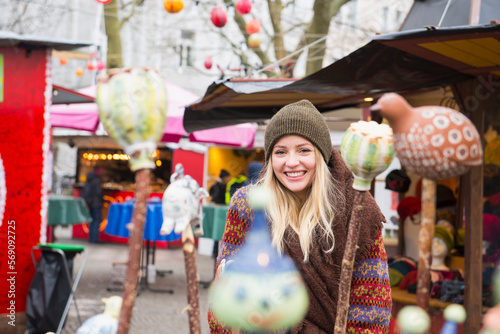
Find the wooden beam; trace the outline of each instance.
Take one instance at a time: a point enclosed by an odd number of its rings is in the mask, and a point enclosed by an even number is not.
[[[84,60],[88,60],[91,58],[89,54],[81,52],[67,51],[61,51],[53,50],[51,54],[52,57],[59,58],[78,59]]]

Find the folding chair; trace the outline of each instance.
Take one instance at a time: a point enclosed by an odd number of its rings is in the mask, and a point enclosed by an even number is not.
[[[65,322],[72,300],[75,306],[79,323],[82,324],[76,300],[75,291],[77,287],[87,260],[88,254],[83,245],[69,244],[62,244],[50,243],[48,244],[38,245],[32,247],[31,252],[33,263],[37,269],[37,274],[39,270],[38,266],[41,261],[36,262],[35,251],[37,250],[41,250],[40,260],[45,254],[53,254],[60,257],[64,274],[62,276],[66,277],[66,279],[61,279],[67,281],[70,290],[68,298],[65,304],[63,313],[58,323],[56,334],[60,334]],[[84,254],[75,279],[72,278],[73,258],[80,253]],[[45,298],[45,291],[41,293]],[[41,289],[45,290],[45,286]],[[42,277],[43,279],[43,273],[41,273]]]

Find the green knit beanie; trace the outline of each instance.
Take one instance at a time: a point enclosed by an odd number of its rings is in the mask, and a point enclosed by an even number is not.
[[[437,225],[435,226],[434,237],[435,237],[439,238],[444,241],[448,249],[448,251],[452,250],[454,247],[454,238],[452,233],[446,227]]]
[[[322,115],[309,100],[301,100],[301,101],[287,105],[280,109],[271,119],[266,128],[265,137],[265,156],[266,162],[269,160],[272,150],[276,142],[282,137],[286,135],[298,135],[304,137],[316,146],[320,151],[327,165],[332,155],[332,145],[328,127]]]

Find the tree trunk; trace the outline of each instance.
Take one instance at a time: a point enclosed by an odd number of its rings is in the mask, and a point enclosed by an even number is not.
[[[199,282],[196,263],[194,237],[191,225],[187,225],[189,226],[183,231],[182,235],[186,277],[187,287],[188,314],[189,320],[190,334],[201,334],[200,324],[199,303]]]
[[[123,67],[122,52],[122,45],[120,33],[121,29],[121,25],[119,21],[118,12],[118,1],[112,1],[111,3],[104,5],[104,15],[105,27],[107,38],[107,44],[107,68],[118,68]]]
[[[119,325],[117,334],[127,334],[129,330],[132,314],[134,304],[137,293],[137,285],[140,273],[140,264],[141,250],[143,242],[143,235],[146,211],[147,203],[147,199],[149,195],[150,169],[143,169],[136,172],[136,181],[135,204],[132,221],[129,242],[129,256],[124,285],[123,296],[123,302],[119,317]]]

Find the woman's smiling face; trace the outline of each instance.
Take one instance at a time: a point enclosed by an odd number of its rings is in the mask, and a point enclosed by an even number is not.
[[[309,140],[297,135],[288,135],[280,138],[273,147],[271,158],[273,171],[278,180],[288,189],[297,195],[303,202],[306,196],[308,188],[311,186],[315,171],[316,164],[315,153],[316,148]]]

